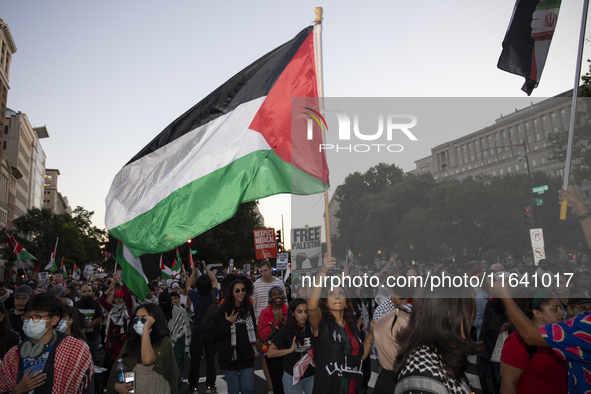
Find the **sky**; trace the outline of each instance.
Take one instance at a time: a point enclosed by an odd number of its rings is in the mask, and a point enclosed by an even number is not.
[[[103,229],[106,197],[116,172],[171,122],[239,71],[266,53],[290,39],[314,20],[314,7],[323,6],[323,83],[326,96],[374,98],[520,97],[529,102],[522,90],[523,78],[496,69],[501,46],[515,4],[514,0],[497,0],[492,7],[482,7],[483,3],[465,0],[443,2],[430,0],[411,2],[376,1],[364,3],[350,1],[298,2],[253,1],[249,2],[155,1],[121,1],[82,2],[76,1],[4,0],[0,16],[9,27],[17,47],[11,66],[8,108],[26,113],[33,127],[45,125],[51,138],[40,140],[47,157],[46,167],[60,169],[58,188],[73,208],[79,205],[95,213],[94,224]],[[573,88],[575,77],[576,56],[583,0],[562,2],[557,28],[539,87],[531,95],[535,98],[549,97]],[[415,169],[414,161],[429,155],[432,147],[493,123],[499,112],[484,115],[467,129],[462,127],[442,133],[421,136],[410,157],[391,159],[406,172]],[[283,214],[285,235],[291,225],[290,196],[282,195],[260,200],[260,207],[266,226],[280,228]],[[294,219],[294,226],[322,224],[321,213],[304,221]],[[363,172],[380,161],[365,161],[354,169]],[[330,195],[345,176],[331,176]],[[322,196],[311,196],[309,202],[317,210]],[[585,47],[583,60],[591,58],[591,51]],[[588,63],[583,63],[582,74],[588,70]]]

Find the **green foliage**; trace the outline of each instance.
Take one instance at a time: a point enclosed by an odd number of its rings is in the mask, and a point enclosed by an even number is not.
[[[531,246],[523,208],[532,206],[529,180],[526,174],[491,177],[466,178],[462,181],[451,179],[435,182],[430,174],[417,176],[404,173],[392,165],[390,170],[381,173],[393,174],[398,172],[399,176],[377,179],[375,168],[365,174],[355,173],[346,178],[345,183],[337,189],[337,198],[340,203],[340,208],[336,215],[339,219],[339,236],[333,240],[335,255],[342,258],[347,245],[356,253],[361,255],[361,263],[372,263],[379,250],[386,257],[390,250],[396,250],[402,259],[429,262],[445,258],[455,258],[459,263],[482,258],[504,258],[510,255],[518,260],[531,254]],[[585,242],[578,221],[570,215],[567,221],[559,221],[558,191],[561,187],[561,180],[536,171],[533,175],[533,186],[549,185],[549,190],[539,197],[546,198],[542,207],[534,207],[536,227],[543,228],[547,255],[554,259],[558,257],[560,248],[570,251],[584,249]]]
[[[102,249],[106,239],[106,232],[92,225],[93,212],[86,211],[83,207],[77,206],[72,216],[65,214],[57,215],[46,209],[40,210],[36,208],[31,209],[24,215],[14,220],[14,229],[9,232],[10,235],[14,235],[19,243],[38,258],[42,269],[49,263],[51,254],[54,250],[56,239],[59,238],[56,260],[56,264],[60,264],[63,256],[66,268],[71,271],[75,263],[80,267],[83,263],[102,261]],[[11,265],[15,263],[16,256],[5,242],[0,252],[1,257]],[[0,235],[5,241],[7,233],[7,229],[1,229]]]
[[[579,160],[576,165],[571,165],[571,174],[576,184],[581,184],[587,181],[591,180],[591,150],[588,145],[591,141],[591,120],[589,117],[589,111],[591,108],[591,66],[589,71],[582,77],[583,83],[579,88],[575,121],[575,128],[573,136],[573,147],[571,156],[573,160]],[[549,146],[552,153],[551,159],[561,162],[566,162],[567,149],[568,143],[568,130],[549,134]]]

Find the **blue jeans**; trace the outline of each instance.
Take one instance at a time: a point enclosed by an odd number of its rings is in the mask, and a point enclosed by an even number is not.
[[[228,394],[236,394],[240,393],[245,394],[254,394],[254,367],[242,370],[223,370],[227,384]]]
[[[314,383],[314,376],[312,376],[300,379],[294,386],[293,383],[293,376],[284,371],[282,380],[283,384],[283,389],[285,394],[300,394],[304,393],[307,394],[311,394],[313,389]]]

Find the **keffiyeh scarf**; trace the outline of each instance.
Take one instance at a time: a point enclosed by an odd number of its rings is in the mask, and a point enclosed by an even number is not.
[[[246,324],[248,335],[249,342],[250,342],[255,354],[255,358],[258,354],[256,344],[256,337],[255,326],[252,317],[251,313],[247,313],[245,319],[237,319],[231,326],[231,345],[233,349],[232,361],[237,360],[236,343],[237,338],[236,335],[236,324]]]

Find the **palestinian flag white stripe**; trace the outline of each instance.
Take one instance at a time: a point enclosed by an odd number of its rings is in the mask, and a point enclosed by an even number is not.
[[[261,134],[247,128],[264,101],[265,96],[242,105],[232,112],[196,129],[161,148],[137,160],[125,167],[117,175],[107,198],[108,203],[107,210],[114,214],[107,216],[106,228],[117,227],[154,208],[156,204],[180,188],[200,178],[226,166],[238,159],[258,150],[271,150],[270,146]],[[133,199],[133,195],[143,195],[143,199]],[[196,161],[201,164],[195,167]],[[235,132],[241,130],[240,134]]]

